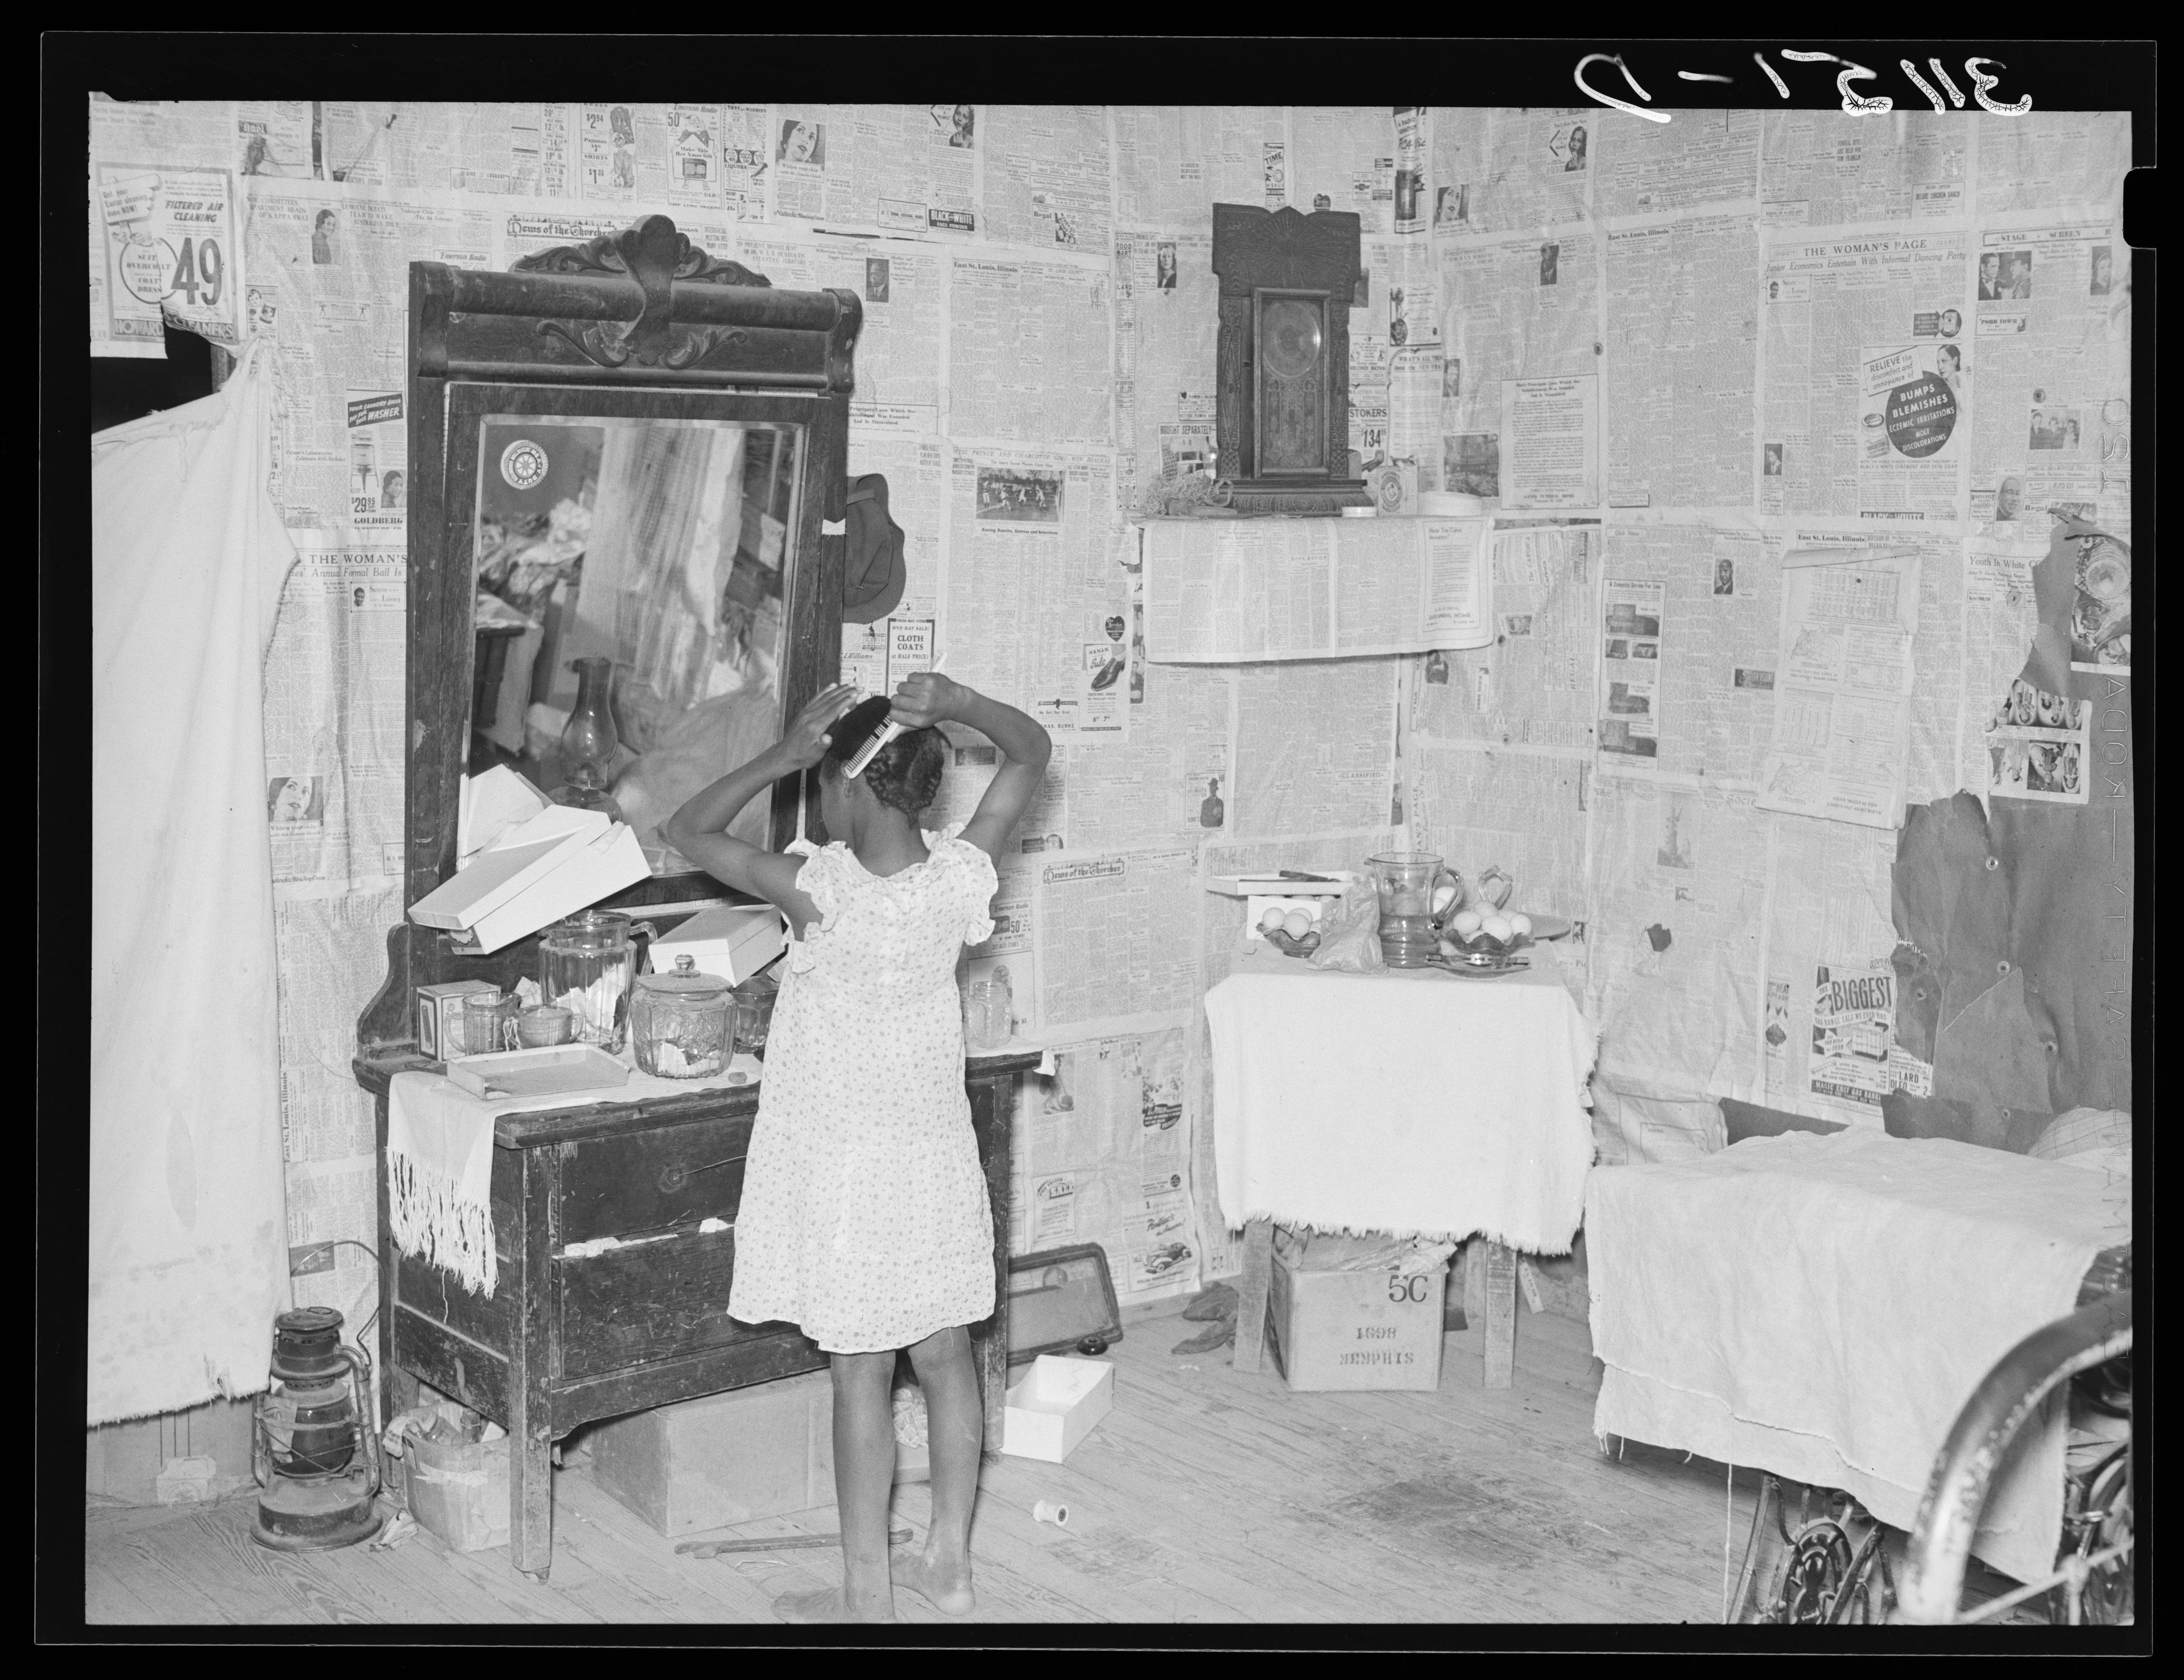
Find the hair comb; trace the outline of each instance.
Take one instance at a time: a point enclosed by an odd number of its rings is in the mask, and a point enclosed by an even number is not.
[[[890,715],[866,743],[845,761],[842,772],[845,779],[854,779],[859,776],[878,754],[905,732],[906,726]],[[929,669],[932,673],[939,674],[948,657],[944,653]]]

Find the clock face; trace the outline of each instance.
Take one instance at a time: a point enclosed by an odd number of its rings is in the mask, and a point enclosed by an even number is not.
[[[1288,298],[1276,301],[1267,306],[1262,317],[1262,348],[1268,370],[1281,379],[1291,380],[1309,376],[1317,368],[1323,343],[1319,311],[1301,299]]]

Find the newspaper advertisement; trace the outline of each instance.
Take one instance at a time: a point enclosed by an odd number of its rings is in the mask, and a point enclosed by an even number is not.
[[[1772,882],[1764,937],[1769,1017],[1763,1045],[1766,1104],[1854,1124],[1879,1125],[1881,1097],[1896,1086],[1919,1095],[1931,1095],[1931,1069],[1894,1043],[1893,978],[1887,962],[1898,937],[1892,920],[1895,834],[1855,825],[1784,815],[1769,829],[1769,863]],[[1882,1015],[1875,979],[1889,976],[1892,1006]]]
[[[237,102],[235,108],[238,142],[237,169],[241,176],[309,179],[320,177],[318,102],[305,100],[248,100]]]
[[[1593,507],[1599,504],[1598,376],[1585,375],[1540,379],[1513,379],[1502,381],[1500,430],[1507,452],[1507,470],[1502,488],[1502,506],[1517,510]]]
[[[1115,245],[1114,394],[1118,507],[1136,510],[1162,481],[1216,470],[1217,282],[1211,267],[1211,235],[1204,231],[1174,234],[1134,226],[1117,235]]]
[[[1774,715],[1781,569],[1777,540],[1748,530],[1718,526],[1619,526],[1609,531],[1600,626],[1599,746],[1603,771],[1650,771],[1757,786]]]
[[[1593,183],[1593,214],[1604,219],[1658,215],[1661,212],[1757,199],[1763,109],[1680,111],[1673,122],[1655,122],[1644,117],[1612,111],[1597,112],[1598,150],[1604,161]]]
[[[2050,510],[2127,528],[2129,517],[2130,351],[2130,251],[2113,222],[1981,232],[1974,282],[1975,342],[1981,376],[1971,450],[1971,513],[1976,521],[1997,525],[2028,520],[2044,533]]]
[[[1753,1100],[1758,1077],[1760,942],[1769,887],[1764,818],[1756,815],[1751,793],[1713,787],[1687,788],[1640,780],[1602,777],[1592,785],[1591,865],[1585,906],[1590,1015],[1601,1027],[1601,1077],[1624,1093],[1673,1099],[1726,1096]]]
[[[574,180],[545,182],[545,153],[549,131],[562,125],[549,122],[549,111],[565,122],[573,108],[526,103],[327,101],[315,106],[320,180],[409,192],[454,190],[519,197],[578,192]],[[630,111],[662,108],[621,106],[626,131]],[[310,175],[315,171],[281,169],[272,173]]]
[[[1393,111],[1390,107],[1363,108],[1294,106],[1290,110],[1290,144],[1288,159],[1288,203],[1303,213],[1329,209],[1358,214],[1362,233],[1367,237],[1396,231],[1396,136]]]
[[[1598,521],[1496,520],[1490,536],[1493,640],[1478,651],[1434,650],[1411,665],[1411,729],[1425,737],[1591,750],[1595,738],[1593,695],[1596,593],[1602,534]]]
[[[1376,518],[1350,520],[1152,520],[1145,527],[1148,649],[1156,661],[1191,663],[1312,659],[1482,645],[1491,638],[1491,589],[1484,548],[1487,522],[1479,519]]]
[[[1028,859],[1034,881],[1036,1029],[1049,1043],[1091,1022],[1095,1032],[1173,1024],[1174,1016],[1194,1010],[1198,1003],[1196,952],[1174,931],[1193,926],[1199,911],[1196,850],[1183,849],[1123,853],[1070,853]]]
[[[1053,1075],[1025,1078],[1019,1098],[1011,1253],[1031,1253],[1089,1242],[1104,1249],[1117,1298],[1139,1301],[1193,1290],[1200,1284],[1199,1245],[1192,1203],[1193,1139],[1184,1099],[1188,1071],[1186,1034],[1180,1027],[1155,1032],[1075,1042],[1055,1050]]]
[[[2116,203],[2120,182],[2131,166],[2131,115],[2126,112],[2034,110],[2006,121],[1971,123],[1977,147],[1978,189],[1977,218],[1981,220],[2020,212],[2074,211],[2094,206],[2108,211]]]
[[[1600,109],[1519,110],[1474,107],[1439,107],[1433,112],[1430,223],[1435,234],[1501,234],[1585,220],[1593,140]]]
[[[1999,727],[2015,727],[2016,683],[2031,649],[2040,623],[2031,568],[2046,555],[2046,545],[2027,538],[2015,542],[1981,536],[1964,543],[1964,626],[1961,640],[1959,759],[1948,788],[1989,789],[1993,767],[1988,750],[1990,722]],[[2007,535],[2016,528],[2005,525],[1997,529]]]
[[[900,241],[878,242],[816,236],[797,229],[738,229],[733,253],[736,260],[765,275],[773,287],[796,290],[848,289],[862,302],[862,322],[855,350],[855,386],[851,396],[852,448],[863,431],[877,425],[900,431],[938,431],[945,359],[948,259],[945,253]]]
[[[1697,216],[1610,231],[1607,238],[1605,355],[1607,384],[1607,496],[1610,507],[1751,507],[1755,450],[1752,429],[1756,323],[1747,299],[1758,255],[1756,217],[1725,214]],[[1686,322],[1708,322],[1704,346],[1692,341]]]
[[[1164,665],[1145,672],[1149,701],[1134,710],[1128,741],[1071,756],[1068,771],[1072,795],[1069,824],[1057,831],[1075,848],[1106,850],[1132,844],[1192,843],[1225,832],[1234,821],[1230,746],[1233,674],[1227,670]]]
[[[1209,225],[1214,203],[1256,204],[1275,209],[1286,201],[1285,161],[1286,117],[1281,106],[1113,106],[1117,214],[1123,226],[1202,231]]]
[[[1919,615],[1919,553],[1913,546],[1869,548],[1853,537],[1830,547],[1805,536],[1784,561],[1781,630],[1773,724],[1758,804],[1760,808],[1893,830],[1902,817],[1909,704],[1914,674],[1911,655]]]
[[[1230,832],[1240,838],[1316,834],[1379,826],[1391,809],[1393,747],[1397,713],[1400,663],[1313,662],[1245,667],[1236,674],[1236,804]]]
[[[2049,693],[2020,677],[2014,679],[2005,699],[1986,716],[1982,732],[1986,764],[1980,786],[1984,796],[2051,804],[2086,804],[2092,774],[2090,730],[2092,702]]]
[[[292,531],[298,558],[284,589],[266,665],[265,716],[267,808],[275,883],[371,884],[400,878],[405,867],[403,835],[407,582],[404,548],[398,533],[374,545],[362,537],[347,542],[335,532]]]
[[[781,105],[772,107],[768,131],[774,214],[780,218],[895,233],[969,236],[978,227],[977,167],[983,142],[982,108],[971,105]]]
[[[1764,113],[1760,189],[1763,219],[1769,226],[1823,226],[1882,221],[1907,222],[1961,215],[1966,209],[1964,196],[1972,130],[2009,125],[1968,123],[1953,114],[1901,110],[1886,123],[1843,112],[1775,110]]]
[[[907,675],[932,670],[935,657],[935,620],[896,615],[866,625],[845,624],[843,627],[840,681],[855,685],[868,695],[892,695]]]
[[[1843,515],[1899,521],[1953,520],[1957,517],[1977,355],[1961,307],[1965,281],[1965,247],[1961,235],[1877,234],[1842,241],[1776,240],[1766,250],[1764,276],[1765,430],[1761,441],[1761,507],[1768,513]]]
[[[956,257],[952,259],[949,357],[950,430],[955,437],[1106,447],[1109,442],[1112,366],[1108,269],[1032,259]]]
[[[1134,654],[1126,577],[1112,563],[1108,518],[1112,503],[1112,457],[1105,452],[1067,453],[996,447],[956,448],[951,454],[949,553],[942,633],[954,676],[1030,713],[1060,742],[1084,744],[1125,739],[1131,726],[1129,667]]]
[[[984,218],[981,231],[989,240],[1102,254],[1111,247],[1108,125],[1104,108],[1097,105],[994,105],[981,108]]]
[[[232,172],[224,168],[193,168],[158,162],[100,161],[93,164],[93,203],[103,230],[103,321],[94,320],[94,353],[140,353],[111,348],[122,344],[150,347],[141,353],[164,356],[166,320],[233,350],[242,338],[243,258],[239,244]]]
[[[1567,229],[1539,239],[1457,240],[1436,236],[1433,249],[1440,270],[1443,353],[1440,426],[1443,435],[1441,487],[1447,492],[1491,498],[1509,497],[1504,471],[1534,489],[1563,484],[1562,463],[1568,453],[1573,402],[1591,403],[1596,418],[1587,431],[1597,440],[1597,396],[1584,396],[1584,387],[1597,385],[1600,289],[1599,241],[1590,230]],[[1518,444],[1502,437],[1510,403],[1526,400],[1504,393],[1508,383],[1518,381],[1583,381],[1546,409],[1528,409],[1524,462],[1505,459]]]

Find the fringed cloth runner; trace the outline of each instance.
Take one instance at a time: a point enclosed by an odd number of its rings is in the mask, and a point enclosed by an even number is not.
[[[682,1081],[656,1078],[633,1069],[627,1084],[590,1092],[485,1102],[439,1075],[411,1071],[396,1074],[390,1082],[387,1153],[390,1231],[399,1250],[450,1271],[466,1288],[490,1298],[496,1289],[498,1272],[490,1203],[495,1118],[515,1113],[586,1107],[604,1102],[632,1103],[706,1090],[749,1088],[758,1064],[740,1055],[716,1078]]]
[[[1552,954],[1535,949],[1533,972],[1496,978],[1462,977],[1430,969],[1359,976],[1295,966],[1295,975],[1241,965],[1205,998],[1212,1032],[1216,1162],[1221,1210],[1232,1227],[1262,1216],[1323,1232],[1381,1232],[1457,1241],[1477,1232],[1531,1254],[1566,1253],[1578,1227],[1593,1145],[1584,1093],[1595,1054],[1595,1034],[1559,980]]]

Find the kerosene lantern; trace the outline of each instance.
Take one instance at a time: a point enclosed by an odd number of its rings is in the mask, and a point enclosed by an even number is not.
[[[373,1504],[381,1484],[381,1466],[370,1402],[371,1364],[361,1349],[341,1343],[342,1314],[328,1307],[308,1307],[281,1313],[276,1321],[270,1391],[261,1397],[254,1416],[253,1468],[262,1488],[254,1538],[265,1546],[284,1550],[332,1549],[370,1538],[381,1525]]]

